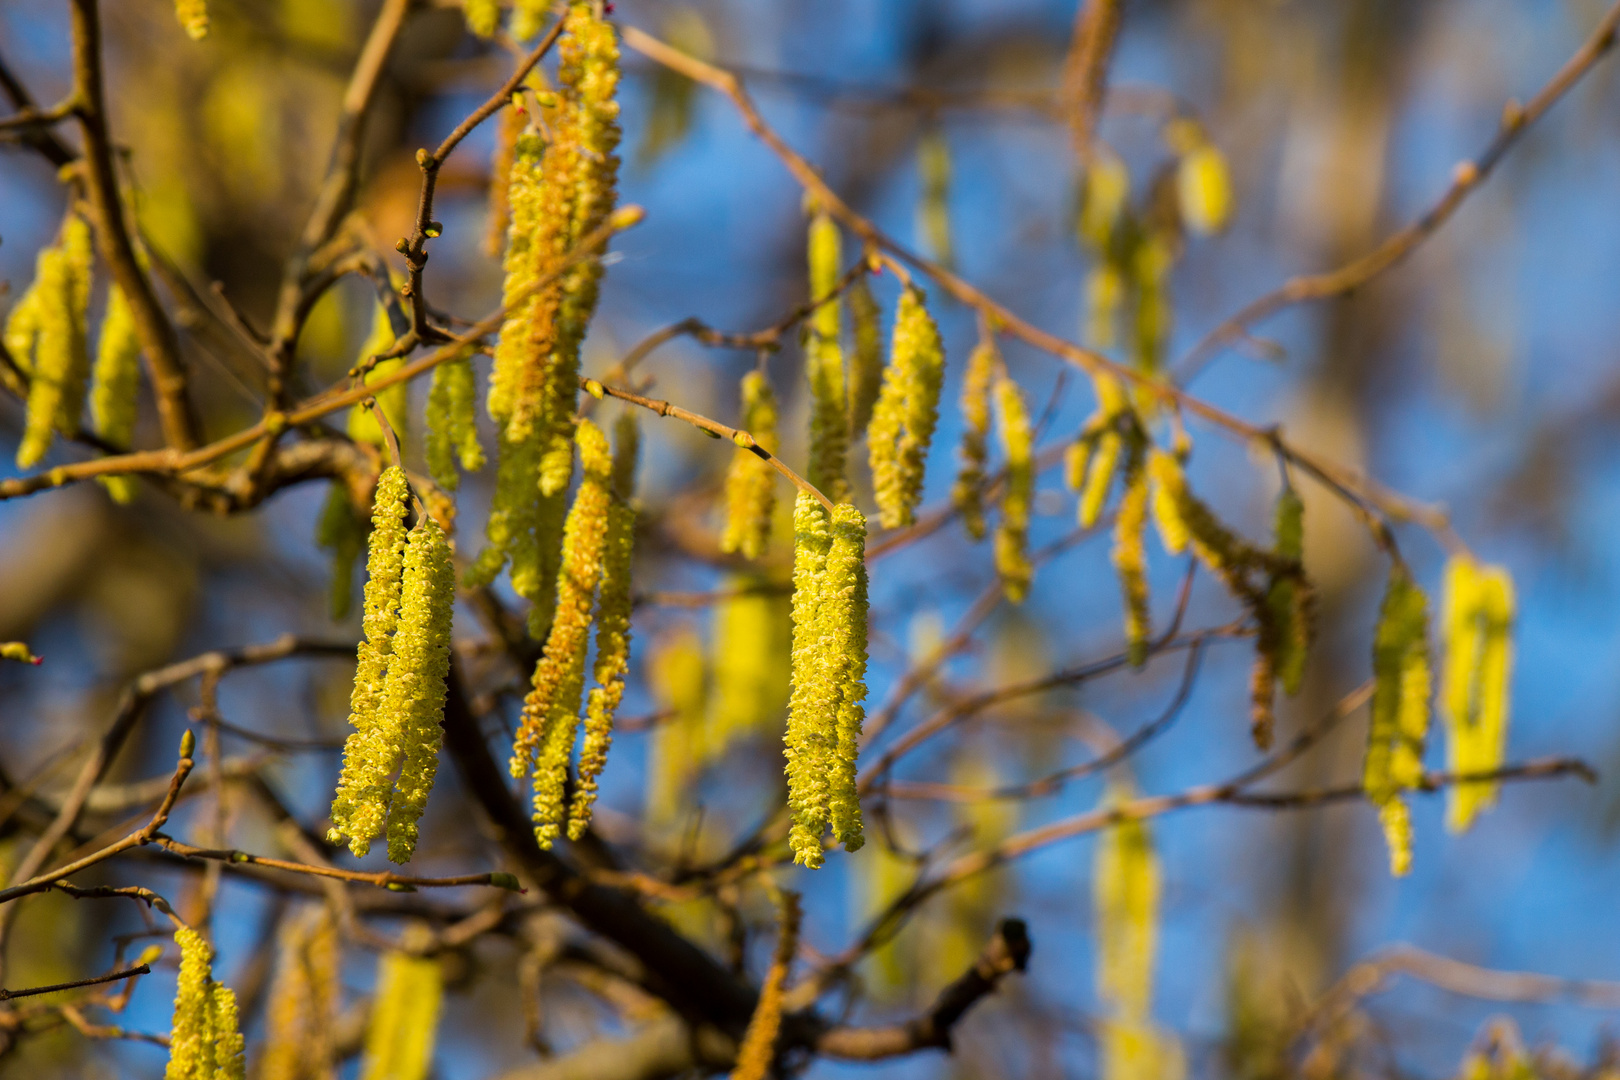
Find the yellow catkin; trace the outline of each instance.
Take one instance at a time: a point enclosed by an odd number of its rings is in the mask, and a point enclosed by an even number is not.
[[[576,433],[584,476],[565,523],[555,611],[542,658],[536,666],[510,762],[512,776],[534,771],[534,816],[537,840],[547,848],[561,832],[565,817],[564,788],[576,738],[588,640],[597,589],[600,581],[612,498],[612,461],[606,436],[589,420],[581,420]]]
[[[1512,625],[1516,611],[1513,584],[1505,568],[1481,565],[1464,553],[1448,559],[1445,576],[1442,623],[1444,662],[1440,699],[1441,713],[1447,731],[1448,769],[1455,774],[1478,774],[1499,768],[1504,760],[1508,720],[1508,691],[1512,666]],[[1465,831],[1479,812],[1496,803],[1498,784],[1492,782],[1455,783],[1448,791],[1447,826],[1453,832]]]
[[[343,620],[351,608],[354,563],[366,546],[367,530],[364,518],[355,510],[346,485],[340,480],[334,480],[329,485],[317,523],[315,537],[316,544],[331,553],[331,579],[329,591],[329,610],[333,620]]]
[[[1033,435],[1028,411],[1017,384],[1003,374],[996,382],[994,400],[997,424],[1006,463],[1007,483],[1001,518],[995,537],[995,561],[1007,599],[1020,604],[1027,595],[1033,574],[1028,548],[1028,532],[1034,493]]]
[[[1136,291],[1135,334],[1135,360],[1137,369],[1145,373],[1156,373],[1162,365],[1165,348],[1171,334],[1172,312],[1169,291],[1169,275],[1174,263],[1174,249],[1172,239],[1150,233],[1138,243],[1131,258],[1130,273]]]
[[[1126,289],[1124,275],[1114,262],[1103,262],[1092,269],[1086,276],[1084,290],[1084,339],[1092,348],[1102,350],[1113,349],[1118,343],[1117,323],[1124,302]]]
[[[719,542],[722,551],[740,553],[750,559],[758,559],[766,550],[775,503],[776,471],[768,462],[746,448],[740,448],[731,461],[726,483],[727,520]],[[741,426],[761,448],[773,454],[778,450],[778,415],[775,395],[765,374],[756,370],[745,375],[741,383],[742,409]]]
[[[427,434],[425,450],[430,473],[437,484],[448,490],[457,490],[460,476],[457,466],[469,472],[481,469],[486,461],[477,433],[475,376],[470,355],[462,355],[440,364],[434,370],[425,415]]]
[[[706,725],[708,694],[704,649],[700,637],[688,623],[656,643],[649,660],[647,680],[659,710],[665,714],[654,731],[647,772],[646,813],[650,825],[661,828],[677,821],[688,785],[709,758],[713,732]]]
[[[171,1035],[170,1056],[165,1072],[165,1080],[241,1080],[245,1076],[244,1041],[239,1029],[239,1015],[233,991],[212,979],[213,950],[197,931],[183,926],[174,933],[181,955]]]
[[[993,339],[983,339],[969,356],[960,397],[960,407],[963,423],[963,434],[958,453],[960,467],[952,495],[954,505],[962,517],[964,529],[976,541],[985,535],[983,499],[990,421],[990,393],[1001,360]]]
[[[778,895],[779,934],[772,961],[762,985],[760,995],[739,1049],[730,1080],[765,1080],[775,1056],[775,1046],[781,1023],[786,981],[796,953],[800,920],[798,897],[793,893],[783,892]]]
[[[429,1074],[443,991],[441,963],[435,958],[415,956],[392,950],[379,957],[377,983],[360,1072],[360,1080],[425,1080]]]
[[[39,330],[40,302],[37,278],[13,304],[8,313],[3,333],[3,343],[6,351],[17,368],[26,375],[32,371],[32,358]]]
[[[488,214],[483,245],[485,253],[493,258],[503,257],[511,215],[509,195],[518,140],[528,122],[528,113],[515,100],[500,111],[491,163],[491,172],[486,201]],[[471,6],[483,4],[490,0],[468,0]],[[498,5],[491,4],[496,10],[497,21],[499,12]],[[469,6],[469,26],[473,22]]]
[[[474,34],[483,38],[492,38],[498,30],[501,10],[499,0],[463,0],[462,4],[464,16],[469,30]]]
[[[284,921],[278,936],[278,952],[275,974],[268,994],[263,1049],[254,1069],[255,1080],[332,1080],[335,1074],[333,1067],[333,1027],[339,1005],[337,972],[338,950],[336,928],[327,908],[310,908]]]
[[[833,297],[817,307],[806,323],[805,350],[806,371],[811,393],[809,480],[835,502],[847,497],[846,463],[849,443],[849,409],[843,355],[840,343],[841,305],[834,295],[841,270],[841,244],[837,225],[825,211],[812,212],[808,238],[809,283],[812,300]]]
[[[1129,662],[1138,668],[1145,663],[1151,630],[1146,572],[1145,533],[1149,496],[1146,471],[1138,461],[1133,460],[1126,466],[1126,482],[1115,525],[1111,558],[1119,579],[1124,602],[1126,651]]]
[[[568,836],[577,841],[588,826],[598,786],[597,779],[603,768],[611,745],[614,716],[623,694],[625,676],[628,669],[632,597],[631,582],[635,511],[625,503],[617,501],[610,507],[604,566],[596,624],[596,657],[592,674],[598,685],[592,688],[587,699],[584,741],[578,771],[578,780],[569,812]]]
[[[357,358],[357,365],[371,365],[363,381],[370,385],[400,369],[406,361],[402,356],[372,363],[374,358],[388,351],[397,342],[387,307],[379,302],[374,305],[372,326],[367,339],[362,343]],[[398,382],[382,389],[375,396],[377,406],[398,438],[402,438],[406,428],[409,390],[406,382]],[[349,410],[348,430],[351,439],[383,448],[387,443],[373,407],[361,404]]]
[[[1097,251],[1106,248],[1124,215],[1130,184],[1130,175],[1123,161],[1115,154],[1100,147],[1092,155],[1083,180],[1077,227],[1082,244]]]
[[[1092,871],[1098,955],[1097,990],[1099,999],[1117,1020],[1145,1021],[1150,1013],[1157,944],[1160,872],[1150,833],[1144,822],[1129,818],[1107,828],[1099,838]]]
[[[186,33],[192,40],[200,40],[207,36],[210,27],[207,0],[175,0],[175,16]]]
[[[884,363],[879,307],[872,293],[866,275],[861,275],[847,292],[852,324],[853,351],[850,359],[848,384],[850,437],[855,438],[866,431],[880,390]]]
[[[48,450],[55,434],[73,437],[78,431],[91,366],[87,344],[87,314],[92,256],[89,225],[73,214],[64,223],[59,243],[38,253],[33,291],[35,312],[34,353],[28,369],[31,373],[24,431],[17,454],[17,464],[25,469],[37,463]]]
[[[925,463],[937,419],[939,397],[943,379],[945,359],[938,329],[926,308],[923,292],[912,285],[904,288],[897,311],[890,359],[868,431],[871,470],[880,523],[885,529],[911,525],[923,488]]]
[[[822,836],[829,822],[830,774],[836,743],[836,718],[840,687],[826,677],[825,667],[831,645],[822,638],[825,631],[823,585],[831,542],[828,514],[812,496],[802,492],[797,497],[794,516],[795,548],[791,613],[793,625],[791,694],[784,749],[793,823],[789,838],[796,861],[812,868],[822,865]]]
[[[834,652],[828,660],[837,665],[837,683],[840,695],[836,720],[834,773],[831,780],[830,813],[833,834],[847,851],[856,851],[864,844],[863,827],[856,783],[866,690],[868,581],[865,563],[866,521],[851,504],[839,504],[832,515],[832,543],[828,554],[821,612],[829,627],[822,638]]]
[[[371,840],[382,833],[390,790],[390,778],[399,760],[398,734],[388,726],[380,709],[401,596],[407,535],[405,524],[408,483],[402,470],[391,466],[380,475],[374,496],[367,583],[364,592],[364,639],[359,645],[349,721],[354,729],[345,742],[343,767],[331,811],[332,825],[327,841],[335,843],[348,836],[351,850],[357,857],[368,853]]]
[[[509,29],[512,37],[518,41],[526,41],[536,37],[545,26],[552,6],[547,0],[514,0]]]
[[[1193,148],[1180,159],[1176,174],[1177,191],[1182,219],[1192,232],[1207,235],[1223,230],[1230,219],[1232,202],[1231,185],[1226,159],[1216,147],[1206,142]]]
[[[1398,876],[1408,872],[1411,854],[1410,821],[1400,793],[1417,786],[1422,777],[1422,756],[1429,720],[1430,676],[1427,630],[1427,599],[1402,564],[1393,564],[1375,632],[1373,652],[1374,691],[1362,785],[1369,800],[1378,807],[1390,850],[1392,872]]]
[[[1093,377],[1098,407],[1083,429],[1080,437],[1071,449],[1066,468],[1069,486],[1079,493],[1077,517],[1080,527],[1089,529],[1097,523],[1106,504],[1115,473],[1126,444],[1119,428],[1130,407],[1124,387],[1112,376],[1104,374]]]
[[[769,593],[767,578],[738,576],[728,581],[735,594],[714,606],[712,661],[715,703],[710,731],[711,757],[718,757],[735,741],[762,733],[778,734],[789,694],[789,618],[785,598]]]
[[[506,318],[497,348],[489,402],[490,412],[513,444],[538,441],[540,494],[555,495],[568,486],[581,343],[596,305],[602,268],[594,257],[563,268],[572,247],[606,221],[616,202],[619,54],[615,30],[596,15],[596,4],[575,1],[565,16],[565,31],[558,44],[558,105],[550,142],[541,147],[537,134],[519,136],[509,193],[512,221],[506,263]]]
[[[951,178],[951,161],[949,144],[943,132],[938,127],[930,127],[919,138],[917,146],[917,165],[920,187],[917,214],[918,233],[928,257],[945,265],[951,264],[953,253],[949,209],[949,193]]]
[[[425,514],[411,533],[404,560],[401,605],[379,711],[402,737],[400,770],[388,806],[386,826],[389,859],[396,863],[408,862],[415,849],[419,821],[435,781],[451,645],[454,576],[447,539],[438,523]]]
[[[93,429],[106,443],[125,451],[131,447],[136,421],[140,349],[133,313],[122,290],[115,285],[109,289],[107,307],[103,318],[93,370],[90,409]],[[132,477],[119,475],[98,478],[116,502],[127,503],[133,499],[136,488]]]

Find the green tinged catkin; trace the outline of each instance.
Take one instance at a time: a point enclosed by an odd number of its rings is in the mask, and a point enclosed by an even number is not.
[[[890,359],[868,431],[871,470],[880,523],[885,529],[910,525],[922,493],[925,464],[937,417],[945,360],[938,329],[925,306],[925,298],[921,290],[909,285],[903,290],[897,312]]]
[[[1028,530],[1034,494],[1033,435],[1028,412],[1017,384],[1003,373],[996,381],[994,400],[997,425],[1006,462],[1007,486],[994,543],[995,562],[1007,599],[1020,604],[1027,596],[1034,570],[1028,553]]]
[[[348,836],[351,850],[357,857],[368,853],[371,840],[382,833],[390,789],[389,781],[397,761],[397,740],[384,722],[381,707],[402,589],[407,532],[405,526],[408,483],[402,470],[392,466],[381,473],[375,491],[364,597],[364,638],[358,648],[356,672],[351,697],[350,724],[354,729],[346,739],[343,767],[331,811],[332,824],[327,841],[333,844]]]
[[[808,237],[809,281],[812,301],[822,301],[806,323],[805,355],[806,369],[811,395],[809,481],[837,503],[848,495],[846,470],[849,441],[849,403],[840,337],[841,306],[835,294],[841,269],[841,244],[838,226],[826,212],[818,210],[812,213]]]
[[[1430,672],[1427,632],[1427,599],[1403,564],[1395,563],[1391,569],[1374,636],[1373,659],[1374,689],[1362,785],[1369,800],[1378,807],[1390,852],[1392,873],[1398,877],[1409,871],[1411,858],[1411,830],[1409,814],[1401,793],[1417,786],[1422,777],[1422,756],[1429,722]]]
[[[606,436],[589,420],[581,420],[576,431],[584,477],[566,518],[555,610],[542,658],[536,665],[510,761],[510,773],[516,778],[533,771],[533,797],[536,837],[547,848],[561,832],[565,817],[564,790],[577,732],[592,611],[602,574],[611,506],[613,466]]]
[[[315,540],[317,545],[331,553],[331,579],[329,589],[329,610],[333,621],[343,620],[349,612],[352,600],[353,567],[358,556],[366,547],[368,532],[364,518],[355,509],[346,486],[340,479],[328,483],[327,494],[317,521]]]
[[[1509,714],[1508,692],[1513,660],[1512,626],[1515,613],[1513,581],[1504,567],[1481,565],[1464,553],[1448,559],[1445,575],[1442,624],[1444,663],[1440,697],[1441,710],[1447,733],[1447,766],[1452,773],[1462,775],[1485,773],[1499,768],[1504,760]],[[1495,804],[1499,786],[1496,782],[1458,782],[1448,790],[1447,827],[1456,833],[1467,829],[1479,812]]]
[[[400,734],[400,770],[388,803],[386,825],[389,859],[397,864],[409,861],[415,849],[419,822],[435,781],[450,655],[454,578],[448,543],[439,524],[424,514],[410,535],[404,560],[401,607],[379,711]]]
[[[961,515],[966,533],[976,541],[985,535],[983,494],[988,456],[988,438],[991,418],[990,395],[1000,361],[999,353],[992,339],[987,338],[980,341],[968,358],[960,399],[960,409],[963,421],[963,434],[958,453],[960,465],[952,495],[953,504]]]
[[[90,406],[93,431],[108,444],[120,450],[128,450],[132,443],[136,420],[140,349],[133,313],[122,290],[114,284],[108,291],[108,302],[102,322],[93,372]],[[98,478],[116,502],[126,503],[132,500],[136,490],[133,478],[124,474]]]
[[[412,955],[401,951],[388,951],[379,958],[376,988],[360,1072],[360,1080],[426,1080],[429,1074],[443,993],[442,969],[439,959]]]
[[[175,11],[177,19],[191,40],[200,40],[208,34],[210,23],[206,0],[175,0]]]
[[[1145,534],[1149,502],[1148,476],[1138,452],[1132,451],[1125,470],[1125,491],[1120,503],[1115,525],[1111,558],[1120,582],[1125,612],[1126,657],[1133,666],[1140,667],[1146,662],[1151,628],[1146,567]]]
[[[89,225],[81,218],[71,214],[64,223],[59,243],[38,253],[35,282],[30,290],[32,311],[32,360],[23,351],[11,350],[31,376],[23,436],[17,454],[17,464],[25,469],[37,463],[48,450],[55,434],[74,436],[78,431],[91,366],[87,343],[87,321],[92,255]]]
[[[230,988],[212,980],[213,950],[197,931],[183,926],[174,933],[181,955],[171,1034],[170,1053],[164,1080],[240,1080],[245,1074],[244,1041],[240,1031],[236,999]]]
[[[795,508],[792,680],[785,751],[793,823],[789,838],[796,862],[815,868],[823,862],[822,836],[829,825],[848,851],[863,843],[855,777],[860,731],[864,718],[866,621],[865,522],[857,509],[841,503],[830,517],[814,497],[801,492]]]
[[[766,550],[775,503],[775,469],[765,460],[747,449],[733,455],[726,481],[727,520],[720,539],[722,552],[737,552],[751,559],[758,559]],[[764,372],[755,370],[744,376],[741,383],[742,410],[741,426],[760,447],[773,454],[778,450],[778,413],[775,395]]]
[[[779,934],[772,961],[762,985],[760,995],[739,1049],[730,1080],[765,1080],[775,1057],[775,1047],[781,1024],[786,983],[797,949],[800,914],[798,895],[784,891],[777,894],[779,917]]]
[[[863,274],[849,287],[848,296],[852,325],[853,349],[849,367],[848,389],[849,403],[849,432],[852,439],[866,432],[881,387],[884,359],[882,345],[881,312],[872,294],[867,276]]]
[[[1129,399],[1120,381],[1111,375],[1099,374],[1093,380],[1098,406],[1067,453],[1065,470],[1068,486],[1079,494],[1077,517],[1079,526],[1089,529],[1096,524],[1106,503],[1117,467],[1126,447],[1126,436],[1122,428],[1130,417]]]
[[[458,462],[462,470],[473,472],[482,468],[485,462],[484,452],[477,433],[475,376],[470,355],[465,353],[438,365],[434,371],[425,413],[427,435],[425,451],[430,473],[436,483],[447,490],[456,490],[459,486]]]

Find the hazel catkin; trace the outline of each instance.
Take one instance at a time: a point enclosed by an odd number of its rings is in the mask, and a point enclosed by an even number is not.
[[[925,464],[936,422],[945,358],[937,326],[925,307],[925,298],[919,289],[909,285],[902,293],[897,312],[890,359],[869,428],[869,450],[875,498],[883,528],[896,528],[911,524],[922,494]]]

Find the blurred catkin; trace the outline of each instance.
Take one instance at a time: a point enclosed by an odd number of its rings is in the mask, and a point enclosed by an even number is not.
[[[1000,358],[993,339],[988,337],[981,340],[969,356],[960,397],[960,409],[963,421],[963,434],[958,453],[960,465],[952,496],[954,505],[962,517],[964,528],[970,537],[979,541],[985,534],[983,499],[991,415],[990,396]]]
[[[1481,565],[1464,553],[1448,559],[1445,575],[1441,630],[1443,636],[1444,664],[1440,696],[1441,714],[1447,730],[1447,767],[1454,774],[1481,774],[1501,767],[1505,755],[1509,710],[1509,691],[1513,655],[1512,626],[1515,614],[1513,581],[1504,567]],[[1448,792],[1447,825],[1454,833],[1467,829],[1479,812],[1495,804],[1499,784],[1491,781],[1454,784]]]
[[[869,449],[874,491],[882,527],[895,528],[911,524],[922,493],[925,464],[937,417],[945,360],[938,329],[926,308],[923,293],[912,285],[903,290],[897,311],[890,358],[869,428]]]
[[[122,290],[114,284],[109,288],[107,305],[100,330],[90,397],[92,428],[107,444],[121,450],[131,448],[136,422],[140,351],[133,313]],[[98,478],[116,502],[127,503],[133,499],[136,489],[133,477],[116,475]]]
[[[749,450],[742,449],[733,456],[726,480],[727,521],[719,542],[722,552],[739,552],[749,559],[758,559],[766,550],[775,503],[776,472],[770,463]],[[779,445],[777,430],[778,416],[775,395],[764,372],[756,370],[745,375],[741,383],[742,409],[741,426],[761,448],[774,455]]]
[[[808,238],[809,281],[812,301],[821,301],[806,323],[805,360],[811,398],[809,481],[835,502],[845,499],[848,491],[846,471],[849,440],[849,404],[843,355],[840,343],[841,305],[836,293],[841,267],[841,242],[838,226],[827,213],[818,209],[811,216]]]
[[[779,918],[779,937],[758,1000],[739,1049],[730,1080],[765,1080],[775,1056],[775,1046],[780,1029],[787,977],[797,951],[800,912],[797,894],[782,891],[777,894]]]
[[[425,1080],[429,1075],[443,992],[443,979],[440,960],[399,951],[388,951],[379,958],[376,988],[360,1071],[360,1080]]]
[[[471,472],[481,469],[486,461],[477,433],[475,376],[470,355],[461,355],[438,365],[434,370],[425,414],[427,434],[425,451],[430,473],[436,483],[447,490],[456,490],[459,486],[459,469]]]
[[[852,323],[853,352],[850,360],[848,384],[850,439],[855,438],[866,432],[881,386],[884,362],[880,310],[871,290],[867,275],[861,274],[847,291]]]
[[[207,0],[175,0],[175,9],[176,17],[188,36],[194,40],[200,40],[207,36],[210,27]]]
[[[55,435],[77,436],[91,366],[87,342],[87,315],[92,257],[89,225],[74,213],[65,220],[58,244],[41,250],[36,261],[36,279],[23,303],[32,305],[33,313],[16,329],[19,340],[32,322],[32,362],[24,351],[12,350],[31,375],[24,430],[16,458],[19,467],[30,468],[46,454]]]
[[[1033,574],[1028,548],[1028,532],[1034,492],[1033,436],[1028,412],[1017,384],[1003,373],[996,381],[994,400],[997,425],[1007,469],[1007,486],[994,543],[995,561],[1007,599],[1020,604],[1027,595]]]
[[[1119,578],[1125,609],[1125,633],[1127,658],[1133,666],[1140,667],[1146,662],[1151,629],[1144,539],[1149,500],[1148,477],[1138,455],[1133,453],[1126,467],[1125,491],[1121,500],[1115,526],[1111,558]]]
[[[1362,784],[1369,800],[1379,807],[1390,851],[1392,873],[1399,877],[1409,871],[1411,852],[1410,821],[1401,793],[1417,786],[1422,777],[1422,756],[1428,729],[1431,685],[1427,633],[1427,599],[1402,563],[1393,563],[1375,632],[1373,656],[1374,690]]]

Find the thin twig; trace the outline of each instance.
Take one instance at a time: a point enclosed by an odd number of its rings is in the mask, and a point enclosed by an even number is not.
[[[150,965],[142,964],[135,967],[114,973],[68,982],[13,991],[0,988],[0,1003],[21,998],[104,984],[150,973]]]

